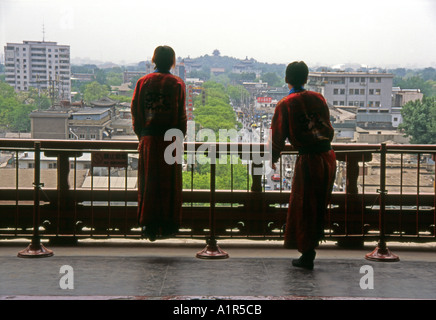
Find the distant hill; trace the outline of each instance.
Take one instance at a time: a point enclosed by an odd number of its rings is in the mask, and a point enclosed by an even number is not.
[[[233,57],[217,55],[206,55],[208,54],[195,58],[189,58],[191,57],[183,58],[178,57],[178,60],[188,60],[192,63],[200,65],[204,68],[208,69],[213,68],[225,68],[226,73],[230,73],[234,66],[248,61],[253,64],[253,68],[259,70],[263,73],[270,72],[276,72],[281,77],[284,73],[286,66],[285,64],[272,64],[259,62],[253,58],[239,59]]]

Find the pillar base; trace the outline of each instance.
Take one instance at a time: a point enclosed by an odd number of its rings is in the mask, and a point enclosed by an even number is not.
[[[390,252],[389,248],[384,248],[376,247],[376,249],[372,252],[365,255],[365,259],[373,261],[390,262],[396,262],[400,260],[398,256]]]
[[[209,239],[207,243],[207,246],[201,251],[197,252],[196,256],[197,258],[206,259],[225,259],[229,258],[229,257],[228,253],[221,249],[219,247],[217,244],[215,239]]]
[[[46,248],[41,244],[36,244],[36,245],[31,243],[27,248],[19,252],[18,253],[17,257],[28,258],[35,258],[50,257],[54,255],[53,251]]]

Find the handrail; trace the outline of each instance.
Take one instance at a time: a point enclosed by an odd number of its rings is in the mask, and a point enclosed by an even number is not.
[[[384,179],[379,165],[390,165],[389,159],[378,161],[382,149],[380,144],[349,144],[333,143],[333,147],[339,160],[338,172],[344,179],[344,190],[334,191],[328,212],[326,237],[343,242],[378,240],[380,236],[379,221],[381,208],[385,206],[386,215],[384,222],[386,229],[385,238],[403,241],[436,241],[436,192],[428,184],[431,179],[436,180],[435,165],[424,166],[419,162],[405,166],[403,156],[428,155],[436,156],[436,145],[396,145],[384,144],[386,157],[400,155],[399,192],[393,193],[389,175]],[[81,237],[123,237],[140,238],[140,233],[135,228],[136,215],[135,211],[136,189],[97,189],[91,190],[68,186],[68,158],[75,157],[82,153],[97,151],[118,151],[132,153],[137,153],[138,141],[103,141],[30,139],[0,139],[0,151],[13,151],[16,162],[19,152],[34,150],[35,143],[39,144],[41,151],[58,158],[58,184],[56,188],[42,187],[41,222],[46,230],[40,233],[42,237],[59,238],[64,236]],[[213,198],[217,205],[215,211],[217,237],[246,237],[258,239],[282,239],[282,231],[289,195],[289,190],[269,191],[264,190],[260,176],[252,176],[251,188],[244,190],[216,190]],[[17,174],[15,188],[0,188],[0,207],[12,210],[0,210],[0,238],[28,237],[32,235],[30,203],[34,198],[32,191],[18,186],[20,169],[15,169]],[[191,188],[183,190],[185,230],[180,231],[177,237],[205,237],[209,223],[208,216],[211,190],[196,190]],[[268,151],[267,144],[232,143],[184,142],[184,153],[210,147],[227,154],[235,152],[240,156],[256,152],[265,157]],[[386,182],[387,193],[383,198],[383,203],[377,206],[376,201],[380,195],[374,190]],[[286,144],[281,158],[289,156],[294,157],[297,152],[291,145]],[[376,177],[382,177],[382,181],[370,181],[370,169],[376,172]],[[411,182],[404,179],[406,171],[417,177]],[[416,191],[404,191],[409,184],[415,185]],[[427,185],[422,186],[425,177]]]

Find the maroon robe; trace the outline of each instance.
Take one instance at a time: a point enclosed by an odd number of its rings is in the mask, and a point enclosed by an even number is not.
[[[330,146],[334,133],[330,120],[329,110],[326,102],[321,94],[304,90],[295,93],[291,93],[277,104],[271,125],[272,134],[271,141],[273,163],[277,162],[284,147],[286,138],[299,152],[295,165],[284,236],[285,246],[290,247],[296,243],[298,251],[303,252],[315,249],[324,234],[324,216],[331,196],[336,170],[336,156]]]
[[[184,135],[186,134],[185,85],[182,79],[169,73],[160,73],[156,72],[146,75],[138,80],[132,99],[131,108],[133,128],[139,140],[138,197],[138,224],[158,234],[171,234],[177,231],[180,223],[182,200],[182,172],[180,163],[167,164],[164,158],[165,149],[174,141],[164,141],[164,134],[169,129],[180,129]]]

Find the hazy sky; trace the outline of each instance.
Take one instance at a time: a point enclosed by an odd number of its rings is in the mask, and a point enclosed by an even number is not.
[[[222,0],[218,1],[200,0],[152,0],[0,0],[0,38],[1,54],[6,43],[43,39],[43,23],[45,27],[45,40],[71,46],[71,59],[84,58],[121,63],[139,62],[150,58],[156,46],[166,44],[174,48],[177,56],[192,58],[212,53],[214,49],[219,49],[222,55],[242,59],[246,57],[269,63],[286,63],[296,60],[304,60],[312,65],[333,65],[343,63],[358,63],[371,66],[392,67],[436,67],[436,0],[366,0],[362,1],[346,0]]]

